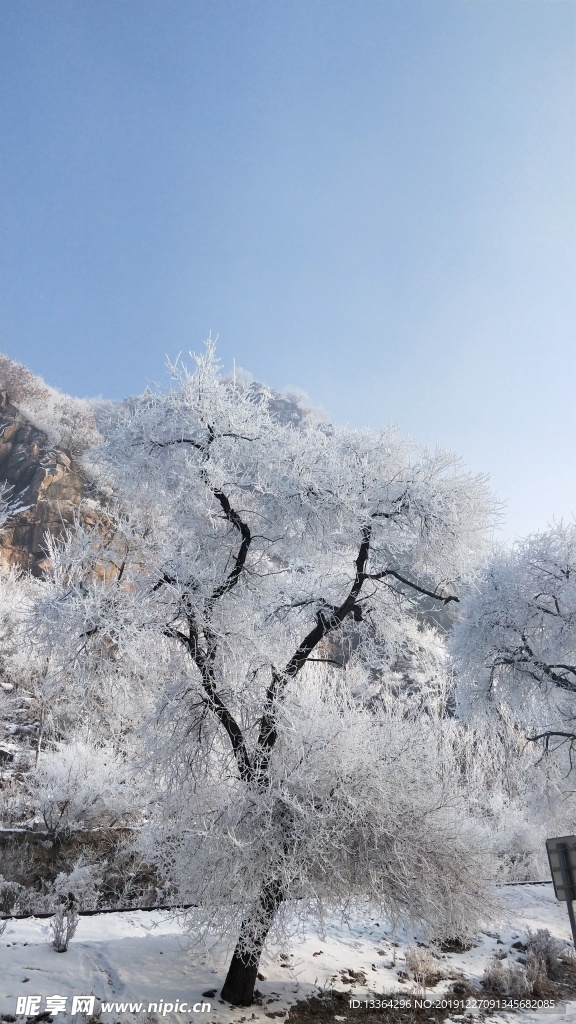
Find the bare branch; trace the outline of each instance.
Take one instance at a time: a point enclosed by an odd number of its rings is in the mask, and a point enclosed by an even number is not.
[[[315,626],[302,641],[282,672],[273,668],[271,681],[267,690],[264,710],[260,722],[258,745],[260,752],[257,767],[258,772],[262,775],[267,765],[270,753],[274,746],[277,738],[275,704],[290,678],[294,678],[306,663],[312,652],[316,648],[323,638],[339,626],[347,616],[358,609],[356,601],[366,577],[365,570],[370,551],[371,525],[363,527],[361,543],[355,563],[356,573],[349,594],[339,607],[326,606],[328,610],[322,610],[317,613]]]
[[[150,444],[154,447],[163,448],[181,444],[188,444],[200,451],[206,451],[208,446],[217,436],[209,428],[210,434],[207,442],[201,442],[195,439],[189,438],[178,438],[161,441],[151,439]],[[228,437],[240,440],[253,441],[258,439],[231,432],[221,432],[217,437]]]
[[[211,709],[224,728],[229,738],[238,767],[240,777],[247,782],[253,781],[253,770],[243,733],[236,720],[218,693],[214,680],[214,672],[213,665],[215,653],[215,648],[205,652],[199,647],[196,634],[191,631],[191,635],[187,636],[177,629],[168,628],[164,631],[167,636],[177,639],[189,652],[200,673],[207,706]]]
[[[404,577],[396,571],[391,569],[387,569],[379,573],[371,574],[367,574],[366,578],[377,581],[383,580],[386,577],[391,576],[417,592],[441,602],[445,605],[451,602],[459,603],[460,599],[454,595],[442,596]]]
[[[221,490],[213,490],[213,494],[219,502],[227,519],[238,531],[242,538],[240,547],[232,570],[225,581],[214,590],[209,600],[211,604],[233,588],[237,583],[245,564],[252,538],[249,527],[232,507],[227,496]]]

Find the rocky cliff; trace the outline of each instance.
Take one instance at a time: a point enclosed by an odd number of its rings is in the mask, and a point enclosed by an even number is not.
[[[58,537],[71,525],[82,501],[83,516],[96,519],[100,502],[91,483],[76,461],[77,449],[85,447],[86,427],[90,417],[73,400],[56,392],[22,366],[0,355],[0,484],[5,480],[11,489],[9,496],[20,504],[21,510],[9,520],[0,538],[0,564],[18,566],[40,577],[48,567],[45,549],[46,533]],[[56,424],[61,434],[71,419],[70,409],[80,421],[76,435],[80,442],[78,446],[70,445],[67,450],[56,443],[51,424]],[[44,414],[49,430],[43,430],[38,424]]]

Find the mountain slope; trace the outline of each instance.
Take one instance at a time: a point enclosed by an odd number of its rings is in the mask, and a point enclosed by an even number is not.
[[[0,539],[0,564],[18,566],[40,577],[46,569],[45,536],[47,532],[57,537],[72,524],[81,501],[85,516],[96,520],[100,502],[92,484],[77,462],[79,454],[97,440],[96,424],[89,403],[64,395],[50,387],[24,367],[0,354],[0,481],[6,481],[11,489],[11,498],[21,505],[23,509],[9,520]]]

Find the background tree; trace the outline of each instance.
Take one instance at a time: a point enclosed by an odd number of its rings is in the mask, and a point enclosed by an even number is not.
[[[422,596],[441,606],[458,601],[459,586],[471,571],[493,517],[485,480],[465,472],[456,456],[419,447],[390,428],[378,433],[337,428],[309,419],[294,425],[279,421],[269,394],[260,386],[220,376],[212,342],[193,372],[172,366],[174,389],[149,395],[98,424],[105,442],[89,461],[118,496],[104,531],[81,529],[51,552],[55,572],[35,610],[32,635],[58,662],[56,671],[68,679],[102,679],[102,692],[123,678],[138,720],[146,723],[144,763],[157,798],[142,838],[146,855],[158,864],[175,897],[199,904],[195,923],[238,936],[222,995],[240,1006],[251,1003],[261,950],[272,923],[296,896],[300,913],[320,913],[323,901],[342,907],[355,897],[371,897],[393,915],[411,918],[452,934],[469,926],[485,906],[487,869],[483,832],[451,785],[447,762],[452,756],[439,716],[410,714],[391,699],[386,680],[409,664],[424,676],[438,664],[438,633],[415,613]],[[130,666],[130,673],[110,673],[111,664]]]
[[[503,550],[495,554],[477,586],[462,602],[459,621],[452,634],[450,646],[459,677],[458,699],[461,713],[486,711],[522,725],[530,739],[544,744],[547,751],[567,743],[572,767],[576,743],[576,525],[559,524],[519,541],[509,551]]]

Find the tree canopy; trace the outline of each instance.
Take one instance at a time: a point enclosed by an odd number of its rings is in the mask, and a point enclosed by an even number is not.
[[[464,599],[459,620],[451,636],[451,650],[460,677],[459,700],[461,712],[487,711],[506,716],[523,725],[533,740],[543,742],[548,749],[566,744],[569,748],[571,761],[576,741],[576,525],[561,523],[517,542],[510,550],[502,549],[491,558],[477,585]]]
[[[239,936],[222,996],[237,1003],[251,1002],[262,941],[287,900],[296,898],[303,913],[324,900],[342,907],[353,896],[372,897],[389,911],[451,933],[469,925],[486,905],[486,834],[455,787],[454,751],[433,705],[442,687],[442,653],[436,628],[420,614],[422,598],[441,607],[459,602],[461,585],[471,580],[493,521],[493,504],[484,478],[467,473],[456,456],[403,439],[396,429],[351,431],[315,421],[282,422],[266,389],[220,374],[212,342],[191,373],[182,365],[172,366],[173,386],[106,414],[99,424],[104,443],[89,455],[91,470],[110,494],[109,510],[97,528],[79,527],[65,542],[52,544],[53,577],[35,606],[34,641],[51,656],[52,673],[66,679],[67,693],[96,693],[92,706],[132,704],[143,744],[137,761],[152,787],[141,844],[178,899],[196,903],[208,925]],[[416,705],[393,700],[399,681],[421,690]]]

